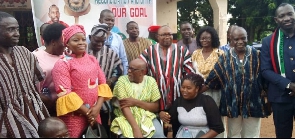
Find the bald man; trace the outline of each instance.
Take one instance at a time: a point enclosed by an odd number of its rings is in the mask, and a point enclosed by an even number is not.
[[[48,117],[40,122],[38,129],[38,133],[40,138],[69,138],[69,135],[68,130],[64,122],[60,119],[56,117]]]
[[[42,37],[44,31],[48,25],[51,25],[48,23],[43,23],[40,27],[40,32],[41,46],[38,47],[40,48],[38,48],[34,51],[38,51],[40,49],[44,50],[47,48],[43,45],[45,45],[45,43],[43,39],[43,35]]]
[[[236,27],[232,32],[232,39],[234,46],[220,57],[218,61],[213,68],[207,78],[201,91],[199,92],[203,92],[210,88],[211,89],[221,89],[221,97],[219,109],[222,116],[227,116],[228,134],[227,138],[259,138],[260,134],[260,128],[261,118],[266,117],[270,115],[269,111],[265,108],[265,94],[262,87],[262,80],[260,70],[260,59],[259,57],[260,53],[254,48],[250,46],[247,46],[247,33],[245,29],[241,27]]]
[[[121,76],[116,84],[113,92],[115,97],[119,100],[120,107],[115,106],[114,112],[116,117],[111,124],[111,131],[116,134],[126,138],[140,138],[144,137],[161,138],[165,138],[162,126],[157,118],[155,113],[159,112],[159,107],[160,93],[156,82],[154,78],[149,76],[145,75],[147,69],[146,64],[143,60],[137,58],[131,61],[128,68],[128,75]]]
[[[238,26],[234,24],[234,25],[229,26],[228,30],[227,31],[227,38],[228,44],[225,45],[220,47],[220,49],[224,51],[224,52],[228,50],[233,47],[233,41],[231,41],[231,35],[233,30],[238,27]]]

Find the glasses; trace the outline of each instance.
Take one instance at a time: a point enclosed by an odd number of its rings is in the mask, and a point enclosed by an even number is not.
[[[211,38],[200,38],[200,41],[211,41]]]
[[[171,33],[167,34],[158,34],[158,36],[165,37],[170,37],[174,35]]]
[[[130,67],[128,67],[128,71],[129,70],[132,72],[139,70],[144,70],[142,69],[138,69]]]

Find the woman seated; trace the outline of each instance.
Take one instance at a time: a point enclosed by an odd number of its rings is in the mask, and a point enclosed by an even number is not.
[[[181,87],[180,91],[182,96],[176,99],[171,108],[169,112],[171,116],[171,120],[170,122],[172,125],[174,137],[179,138],[200,138],[198,137],[207,138],[211,138],[215,137],[220,133],[224,132],[224,128],[218,108],[215,102],[210,96],[204,95],[199,92],[204,82],[204,80],[201,75],[192,73],[191,73],[183,78]],[[186,131],[186,133],[182,132]]]

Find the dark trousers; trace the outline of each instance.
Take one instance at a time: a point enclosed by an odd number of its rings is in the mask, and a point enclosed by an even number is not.
[[[295,114],[295,96],[292,101],[293,102],[287,103],[271,103],[273,112],[273,118],[275,127],[276,137],[279,138],[291,138],[292,136],[293,126],[293,122]]]
[[[110,135],[111,130],[110,132],[110,126],[108,125],[109,119],[109,113],[103,112],[105,111],[100,111],[100,114],[102,125],[105,129],[108,135],[109,138],[111,134]]]

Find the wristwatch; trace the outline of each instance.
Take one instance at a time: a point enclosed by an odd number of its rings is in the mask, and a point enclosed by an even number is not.
[[[290,89],[290,83],[288,83],[286,88],[289,89]]]

